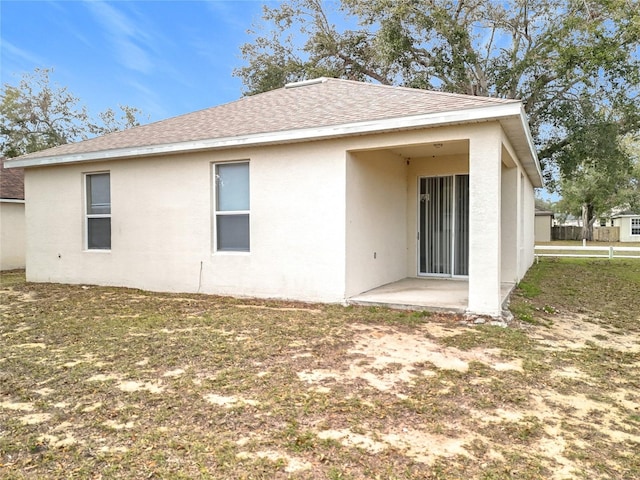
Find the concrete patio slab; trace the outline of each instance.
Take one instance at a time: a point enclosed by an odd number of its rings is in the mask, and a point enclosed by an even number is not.
[[[463,313],[468,309],[468,281],[464,279],[438,278],[406,278],[399,281],[384,285],[354,296],[347,300],[348,304],[379,306],[397,309],[410,310],[424,310]],[[513,283],[502,283],[501,292],[504,303],[515,286]]]

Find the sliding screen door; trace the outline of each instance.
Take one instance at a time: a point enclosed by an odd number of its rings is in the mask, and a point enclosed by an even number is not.
[[[468,276],[468,245],[469,179],[468,175],[457,175],[455,176],[429,177],[420,178],[419,182],[419,273],[426,275],[453,276]]]

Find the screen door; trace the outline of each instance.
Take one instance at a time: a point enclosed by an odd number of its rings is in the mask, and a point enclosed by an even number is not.
[[[418,228],[419,242],[419,274],[426,275],[451,276],[468,276],[468,255],[469,237],[468,233],[469,215],[469,175],[454,175],[452,176],[425,177],[419,178],[419,224]]]

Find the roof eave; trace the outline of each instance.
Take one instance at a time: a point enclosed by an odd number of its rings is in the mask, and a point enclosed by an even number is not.
[[[522,130],[525,136],[528,148],[528,151],[531,156],[529,165],[534,167],[538,182],[534,182],[534,187],[544,187],[544,178],[541,169],[540,164],[532,134],[531,133],[524,106],[520,103],[520,118]],[[534,179],[533,173],[528,171],[530,178]]]
[[[7,168],[34,167],[100,161],[182,153],[216,149],[266,145],[271,144],[297,142],[410,129],[483,121],[499,120],[518,117],[521,133],[528,147],[522,160],[529,175],[536,186],[542,186],[542,177],[533,142],[524,111],[519,102],[437,113],[433,113],[310,128],[288,130],[183,142],[136,147],[131,147],[75,154],[45,156],[34,158],[16,158],[4,161]]]
[[[610,217],[611,219],[622,218],[631,218],[640,216],[640,214],[636,214],[630,213],[632,214],[624,214],[614,215]]]

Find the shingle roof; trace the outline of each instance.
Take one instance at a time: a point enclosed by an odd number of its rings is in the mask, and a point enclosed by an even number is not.
[[[134,148],[220,138],[225,138],[309,128],[348,124],[358,122],[388,119],[431,113],[438,113],[500,105],[518,101],[464,95],[335,79],[323,78],[286,87],[256,95],[245,97],[233,102],[72,144],[68,144],[20,157],[25,159],[80,154],[125,148]]]
[[[24,200],[24,169],[20,168],[4,169],[4,158],[0,158],[0,198],[5,199],[20,200]]]

